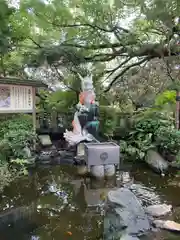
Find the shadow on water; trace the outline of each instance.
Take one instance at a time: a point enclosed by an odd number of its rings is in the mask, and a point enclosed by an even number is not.
[[[103,230],[103,217],[94,210],[86,208],[86,200],[81,192],[77,196],[75,193],[80,186],[81,180],[74,174],[75,170],[73,166],[53,166],[48,168],[39,168],[32,172],[29,176],[18,180],[5,190],[1,198],[0,207],[0,231],[2,240],[36,240],[40,239],[47,240],[64,240],[68,239],[81,240],[98,240],[102,234]],[[173,214],[167,218],[180,221],[180,175],[172,174],[163,178],[153,172],[149,169],[141,165],[140,167],[134,167],[129,170],[131,183],[133,178],[140,198],[146,204],[149,200],[149,203],[165,202],[173,205],[174,209]],[[159,240],[179,240],[180,236],[163,231],[153,232],[148,239]],[[138,189],[143,189],[141,193]]]

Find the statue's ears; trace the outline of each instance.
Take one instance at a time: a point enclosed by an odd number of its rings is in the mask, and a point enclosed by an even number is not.
[[[81,81],[83,81],[83,77],[78,73],[77,74]]]

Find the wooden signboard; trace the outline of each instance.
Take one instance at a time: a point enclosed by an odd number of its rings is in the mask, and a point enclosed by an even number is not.
[[[12,85],[8,85],[0,84],[0,113],[33,113],[34,104],[34,88],[30,86]]]

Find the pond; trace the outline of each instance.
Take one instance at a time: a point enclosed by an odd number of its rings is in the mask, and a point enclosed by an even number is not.
[[[82,180],[74,174],[75,170],[73,166],[51,166],[53,167],[40,168],[32,171],[30,175],[11,184],[3,193],[0,204],[0,231],[2,240],[15,240],[13,239],[24,240],[64,240],[68,239],[75,240],[89,240],[102,239],[103,227],[103,222],[104,216],[98,212],[96,207],[92,206],[87,209],[86,204],[89,199],[85,198],[82,191],[78,190],[81,185]],[[117,177],[117,183],[124,181],[135,184],[143,189],[145,194],[141,194],[140,199],[145,202],[149,201],[153,204],[158,203],[165,203],[172,204],[174,208],[173,213],[168,218],[176,221],[180,221],[180,175],[176,174],[170,174],[164,178],[154,173],[149,169],[142,165],[140,166],[132,167],[127,170],[120,172]],[[164,231],[155,231],[145,239],[162,240],[173,240],[180,239],[180,234],[174,234]]]

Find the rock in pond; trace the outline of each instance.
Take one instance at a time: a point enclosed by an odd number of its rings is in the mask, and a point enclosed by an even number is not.
[[[171,205],[163,204],[156,204],[158,205],[153,205],[146,207],[145,212],[154,217],[160,217],[165,215],[171,212],[172,208],[172,206]]]
[[[159,196],[154,192],[154,189],[147,187],[141,184],[136,184],[138,183],[134,184],[134,182],[129,188],[141,202],[142,204],[142,205],[146,206],[153,205],[161,204],[161,200]]]
[[[156,172],[161,173],[163,176],[166,171],[167,171],[169,166],[168,162],[164,160],[164,159],[160,154],[153,150],[148,150],[145,158],[146,163]]]
[[[108,201],[109,205],[112,205],[119,221],[120,226],[115,226],[124,229],[126,229],[126,234],[132,236],[136,235],[137,236],[141,235],[147,232],[150,228],[150,226],[148,218],[140,202],[132,192],[127,188],[118,188],[120,189],[110,191],[108,194]]]
[[[120,240],[141,240],[139,238],[128,235],[125,235],[121,236]]]
[[[32,157],[32,153],[29,147],[26,146],[23,150],[22,150],[25,157],[27,158],[31,158]]]
[[[180,232],[180,224],[173,221],[165,220],[156,220],[153,222],[156,227],[159,228],[168,230],[172,231],[176,231]]]
[[[172,168],[179,169],[180,169],[180,163],[175,161],[170,162],[169,164]]]

